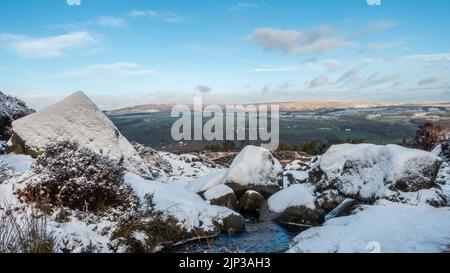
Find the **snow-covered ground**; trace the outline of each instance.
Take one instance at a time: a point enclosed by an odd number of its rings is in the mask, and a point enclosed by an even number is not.
[[[130,184],[143,203],[146,194],[152,195],[155,209],[178,220],[181,227],[187,230],[194,228],[208,232],[217,228],[216,224],[221,222],[223,218],[236,213],[229,209],[224,207],[210,205],[197,194],[185,189],[187,182],[182,182],[183,175],[178,175],[176,180],[172,180],[170,176],[166,176],[164,182],[148,180],[130,172],[124,176],[125,183]],[[118,217],[88,214],[78,217],[79,213],[68,209],[64,210],[69,212],[68,218],[65,222],[55,221],[59,210],[57,210],[47,218],[47,228],[55,239],[57,251],[64,251],[79,252],[84,251],[91,246],[98,252],[109,252],[113,250],[108,246],[111,242],[111,236],[119,221]],[[13,208],[15,215],[19,219],[26,215],[26,211],[30,211],[33,206],[19,201],[18,197],[15,193],[17,189],[21,189],[25,187],[27,179],[32,175],[31,166],[36,161],[29,156],[11,154],[7,155],[0,155],[0,170],[8,170],[8,178],[0,182],[0,208]],[[185,156],[171,155],[173,165],[177,165],[179,173],[189,173],[182,169],[185,165],[189,170],[196,169],[191,164],[187,164]],[[212,170],[200,165],[200,173]],[[191,180],[191,176],[184,176],[185,180]],[[119,249],[115,251],[125,251],[125,249]],[[0,210],[1,217],[4,210]]]
[[[210,205],[198,195],[181,187],[173,186],[156,181],[152,181],[146,180],[132,173],[128,173],[125,177],[125,182],[131,185],[133,189],[138,195],[143,200],[147,194],[153,195],[153,200],[156,209],[178,219],[181,224],[182,222],[183,227],[189,230],[195,228],[200,228],[207,231],[213,230],[215,226],[214,222],[221,222],[223,218],[233,214],[234,212],[224,207]]]
[[[384,201],[377,205],[364,207],[362,211],[350,216],[335,218],[328,221],[321,227],[315,227],[301,233],[294,239],[288,252],[299,252],[303,253],[310,252],[318,253],[351,252],[401,252],[446,252],[450,243],[450,207],[436,208],[428,206],[412,206]]]

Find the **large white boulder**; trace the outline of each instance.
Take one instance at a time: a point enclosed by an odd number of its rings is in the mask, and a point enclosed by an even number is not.
[[[447,252],[450,235],[450,210],[446,208],[433,208],[429,206],[421,206],[417,207],[395,203],[386,202],[379,205],[365,207],[361,212],[348,216],[335,218],[328,221],[322,226],[309,229],[299,234],[293,241],[288,252],[293,253],[369,253],[424,253],[433,252],[440,253]]]
[[[268,205],[270,210],[276,213],[282,213],[275,220],[280,223],[285,224],[290,224],[306,226],[311,226],[320,225],[324,220],[324,214],[322,210],[319,206],[314,195],[314,189],[312,186],[305,184],[296,184],[280,191],[271,196],[268,200]]]
[[[236,157],[233,161],[224,182],[233,189],[238,197],[245,193],[248,190],[254,190],[267,197],[280,190],[282,186],[282,176],[283,170],[282,166],[276,158],[274,158],[270,151],[262,147],[252,146],[251,145],[245,147]]]
[[[341,195],[358,199],[364,201],[373,201],[392,194],[392,192],[416,192],[423,189],[428,189],[434,186],[437,173],[442,162],[440,158],[429,152],[402,147],[397,145],[349,144],[333,145],[320,159],[314,171],[310,172],[310,179],[317,184],[318,191],[330,189],[337,190]]]
[[[83,147],[89,148],[94,151],[106,155],[115,160],[122,161],[125,167],[129,170],[138,174],[150,176],[150,172],[131,144],[122,135],[116,127],[96,105],[82,92],[76,92],[65,99],[53,105],[38,112],[17,120],[13,121],[13,135],[11,139],[12,145],[15,152],[29,154],[35,156],[39,155],[45,146],[60,141],[67,140],[76,142]]]

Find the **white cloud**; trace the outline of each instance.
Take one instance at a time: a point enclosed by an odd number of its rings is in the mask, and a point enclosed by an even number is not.
[[[428,76],[430,77],[425,77],[418,81],[418,85],[420,86],[424,86],[433,85],[437,83],[439,83],[445,80],[446,80],[446,78],[442,76]]]
[[[211,87],[203,85],[198,85],[194,90],[199,92],[202,93],[210,93],[213,89]]]
[[[81,0],[66,0],[67,4],[70,6],[80,6],[81,4]]]
[[[126,27],[126,22],[125,18],[121,17],[111,16],[100,16],[98,17],[88,21],[71,23],[55,24],[48,25],[45,27],[52,29],[69,29],[73,30],[77,29],[81,29],[94,26],[107,27],[122,28]]]
[[[395,27],[398,25],[396,21],[392,20],[382,20],[374,22],[373,22],[369,24],[362,30],[356,35],[359,36],[363,36],[372,34],[384,31],[385,30]]]
[[[3,42],[8,49],[20,56],[27,58],[51,58],[62,57],[67,53],[76,49],[80,49],[96,43],[96,38],[88,32],[81,31],[79,32],[75,32],[54,36],[35,38],[22,35],[0,34],[0,42]]]
[[[444,62],[450,62],[450,53],[438,53],[434,54],[426,54],[410,55],[404,56],[400,59],[405,60],[413,60],[427,62],[431,63]]]
[[[329,72],[335,71],[341,68],[344,65],[340,61],[332,59],[328,59],[320,61],[313,60],[315,61],[308,61],[301,64],[285,65],[281,66],[263,65],[252,69],[251,71],[255,72],[264,73],[277,73],[286,72],[309,71],[323,71],[325,70]]]
[[[299,67],[301,66],[295,65],[278,66],[265,65],[252,69],[253,72],[267,73],[280,72],[292,72],[299,71],[303,68]]]
[[[322,53],[344,46],[348,44],[344,38],[333,35],[328,27],[320,27],[302,32],[295,30],[286,30],[270,28],[260,28],[255,30],[247,39],[258,44],[268,51],[279,51],[286,54],[300,54]]]
[[[158,19],[171,23],[177,23],[181,22],[185,20],[185,17],[177,14],[176,13],[171,11],[165,12],[159,12],[151,10],[135,10],[131,12],[130,11],[129,15],[134,18],[145,17],[156,19]]]
[[[325,76],[326,75],[322,75],[317,77],[310,82],[309,87],[312,88],[318,87],[326,85],[329,81],[329,77]]]
[[[345,72],[340,76],[336,82],[339,83],[346,82],[354,80],[358,78],[360,72],[358,69],[354,68],[351,69]]]
[[[108,26],[117,28],[121,28],[125,27],[126,23],[124,19],[120,17],[108,16],[101,16],[96,19],[96,23],[101,26]]]
[[[371,74],[365,78],[360,80],[359,82],[360,83],[354,82],[358,84],[357,89],[373,88],[377,86],[389,83],[391,83],[400,79],[401,79],[401,75],[397,74],[393,74],[381,75],[376,72]]]
[[[374,43],[370,43],[367,45],[367,49],[376,50],[380,50],[396,48],[401,47],[405,44],[404,43],[403,41],[398,41],[396,42],[386,42]]]
[[[134,63],[120,62],[121,63],[102,64],[98,64],[90,65],[80,69],[73,70],[67,71],[62,74],[63,76],[72,77],[83,77],[108,76],[150,76],[155,74],[154,70],[145,69]]]
[[[228,8],[228,10],[233,11],[238,11],[248,9],[253,9],[258,7],[258,3],[240,2],[239,3],[232,5]]]

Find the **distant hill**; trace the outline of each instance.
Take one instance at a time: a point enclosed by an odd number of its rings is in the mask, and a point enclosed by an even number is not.
[[[411,103],[392,103],[356,102],[332,101],[305,101],[303,102],[282,102],[264,103],[267,104],[278,104],[280,107],[280,111],[285,112],[301,112],[322,110],[335,109],[361,109],[378,107],[399,106],[410,107],[414,106],[427,107],[439,107],[450,108],[450,102],[433,102]],[[141,114],[158,112],[171,110],[171,108],[176,104],[144,104],[146,105],[141,105],[129,107],[108,111],[107,114],[111,116],[120,115]],[[244,106],[250,104],[241,104]]]

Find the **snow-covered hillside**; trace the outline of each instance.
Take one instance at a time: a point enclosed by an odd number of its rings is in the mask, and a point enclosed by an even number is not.
[[[13,136],[10,143],[17,153],[0,155],[0,230],[15,240],[4,244],[0,239],[0,252],[32,252],[27,230],[30,226],[39,226],[39,250],[43,252],[154,252],[171,245],[213,236],[245,232],[245,227],[250,225],[242,215],[253,215],[251,232],[258,232],[256,216],[267,222],[307,227],[311,228],[298,234],[290,246],[288,252],[442,252],[448,250],[450,238],[450,144],[448,140],[443,142],[431,152],[391,145],[345,144],[332,146],[325,154],[315,157],[293,158],[283,157],[284,168],[271,152],[261,147],[249,145],[230,159],[231,164],[220,165],[204,154],[196,153],[180,155],[156,150],[137,144],[130,144],[102,112],[83,93],[79,92],[50,107],[13,122]]]

